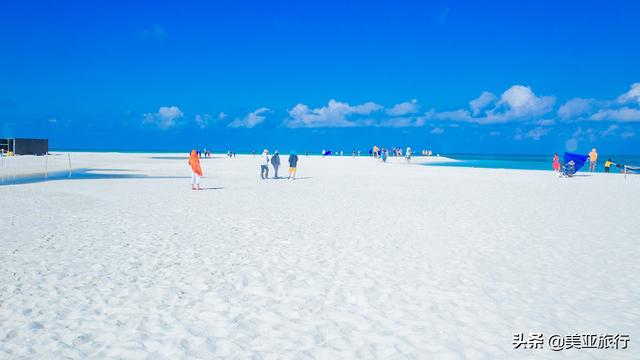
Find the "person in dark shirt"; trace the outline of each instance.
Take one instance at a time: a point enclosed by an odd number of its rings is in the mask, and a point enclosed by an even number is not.
[[[288,159],[289,165],[289,175],[288,179],[296,180],[295,179],[297,169],[298,157],[297,153],[295,151],[291,151],[291,152]]]
[[[278,150],[277,149],[271,159],[271,163],[274,169],[275,174],[274,178],[279,178],[278,174],[278,170],[280,165],[280,158]]]

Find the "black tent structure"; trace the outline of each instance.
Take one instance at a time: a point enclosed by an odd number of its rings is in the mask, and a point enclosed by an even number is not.
[[[44,155],[48,153],[48,139],[17,138],[0,138],[0,152],[4,152],[5,154],[11,152],[16,155]]]

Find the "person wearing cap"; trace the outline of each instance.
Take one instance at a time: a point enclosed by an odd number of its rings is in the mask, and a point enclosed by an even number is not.
[[[288,159],[289,167],[289,174],[288,179],[296,180],[295,179],[297,169],[298,157],[296,152],[295,151],[291,151]]]
[[[262,155],[260,156],[261,176],[262,179],[268,179],[268,175],[269,169],[268,167],[269,163],[269,157],[268,155],[269,153],[267,149],[264,149]]]
[[[280,165],[280,159],[279,152],[277,149],[274,153],[274,154],[271,159],[271,163],[274,169],[274,178],[277,179],[279,178],[278,174],[278,170]]]

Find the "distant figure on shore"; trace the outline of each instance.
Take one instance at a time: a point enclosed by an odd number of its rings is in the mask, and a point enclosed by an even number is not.
[[[591,172],[594,172],[596,167],[596,164],[598,156],[596,149],[597,148],[593,148],[589,154],[588,153],[590,163],[590,167],[589,168]]]
[[[374,158],[378,158],[379,153],[379,149],[375,144],[373,147],[373,154]]]
[[[605,163],[604,162],[604,167],[605,173],[610,173],[610,168],[613,164],[613,163],[609,157]]]
[[[289,174],[288,179],[296,180],[295,179],[297,169],[298,157],[297,153],[295,151],[291,151],[288,159],[289,167]]]
[[[276,180],[279,176],[278,175],[278,169],[280,165],[280,158],[278,150],[277,149],[274,153],[274,154],[271,159],[271,163],[274,169],[274,177]]]
[[[201,190],[200,183],[200,177],[202,176],[202,172],[197,151],[192,149],[188,162],[191,168],[192,190]]]
[[[560,170],[560,166],[559,157],[557,153],[555,153],[553,157],[552,167],[553,167],[555,173],[558,173]]]
[[[407,162],[409,163],[411,160],[411,148],[409,147],[406,148],[405,157]]]
[[[380,157],[383,162],[386,162],[389,153],[387,149],[383,148],[380,151],[381,154]]]
[[[321,154],[323,158],[324,158],[326,154],[326,150],[324,149],[323,149]]]
[[[262,154],[260,157],[261,177],[263,179],[268,179],[269,167],[268,168],[269,162],[269,157],[268,155],[269,153],[267,149],[264,149]]]

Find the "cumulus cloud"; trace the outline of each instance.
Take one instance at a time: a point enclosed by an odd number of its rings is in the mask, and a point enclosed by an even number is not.
[[[501,94],[500,98],[496,99],[492,93],[484,92],[476,99],[472,100],[469,104],[471,110],[463,109],[435,113],[432,117],[442,120],[464,121],[482,124],[488,124],[505,123],[513,121],[522,121],[529,120],[533,117],[543,115],[552,110],[555,103],[555,96],[537,96],[530,87],[519,85],[514,85]]]
[[[496,98],[494,94],[490,92],[484,91],[479,97],[469,102],[470,107],[474,116],[479,115],[481,111],[491,104],[495,102]]]
[[[265,114],[271,110],[265,107],[263,107],[249,113],[248,115],[243,118],[237,118],[227,126],[234,128],[252,128],[264,122],[266,118]]]
[[[560,107],[557,113],[559,118],[563,120],[585,120],[619,122],[640,122],[640,83],[633,83],[628,91],[620,95],[615,100],[604,100],[577,98],[572,99],[568,101]]]
[[[435,134],[437,135],[442,134],[446,131],[442,128],[438,127],[434,128],[430,131],[431,134]]]
[[[211,115],[207,114],[196,114],[194,119],[196,123],[199,127],[203,129],[209,126],[212,119]]]
[[[595,104],[595,100],[593,99],[575,98],[568,101],[560,107],[557,113],[560,118],[565,120],[574,119],[586,114],[590,112],[593,108]]]
[[[224,112],[220,112],[217,116],[213,117],[215,116],[205,113],[206,114],[196,114],[194,118],[195,123],[201,128],[203,129],[213,125],[225,119],[227,116]]]
[[[393,116],[401,116],[409,114],[413,114],[419,112],[420,108],[419,104],[417,103],[417,99],[411,99],[413,100],[394,105],[392,108],[386,110],[386,114]]]
[[[597,112],[590,117],[591,120],[600,121],[604,120],[624,122],[640,122],[640,109],[636,109],[627,107],[615,109],[602,109]]]
[[[304,127],[308,128],[325,127],[352,127],[362,125],[363,120],[366,124],[371,125],[371,121],[367,121],[367,119],[356,119],[353,117],[368,115],[374,112],[381,110],[383,106],[370,102],[353,106],[347,103],[338,101],[331,99],[326,106],[318,108],[309,108],[307,105],[300,103],[288,111],[289,117],[283,123],[284,127],[297,128]]]
[[[535,116],[543,115],[551,111],[555,102],[555,97],[551,96],[536,96],[530,87],[519,85],[514,85],[503,93],[495,108],[487,112],[486,118],[480,123],[503,123],[515,120],[525,120]]]
[[[143,114],[143,124],[153,124],[157,126],[161,129],[167,129],[178,125],[178,120],[184,117],[183,112],[176,106],[172,106],[168,107],[160,107],[156,113],[147,113]]]
[[[544,136],[548,134],[551,130],[550,128],[538,127],[537,127],[528,131],[525,135],[525,136],[534,140],[537,141]]]
[[[629,91],[619,96],[617,100],[619,103],[623,103],[634,102],[640,104],[640,83],[636,83],[632,84]]]

